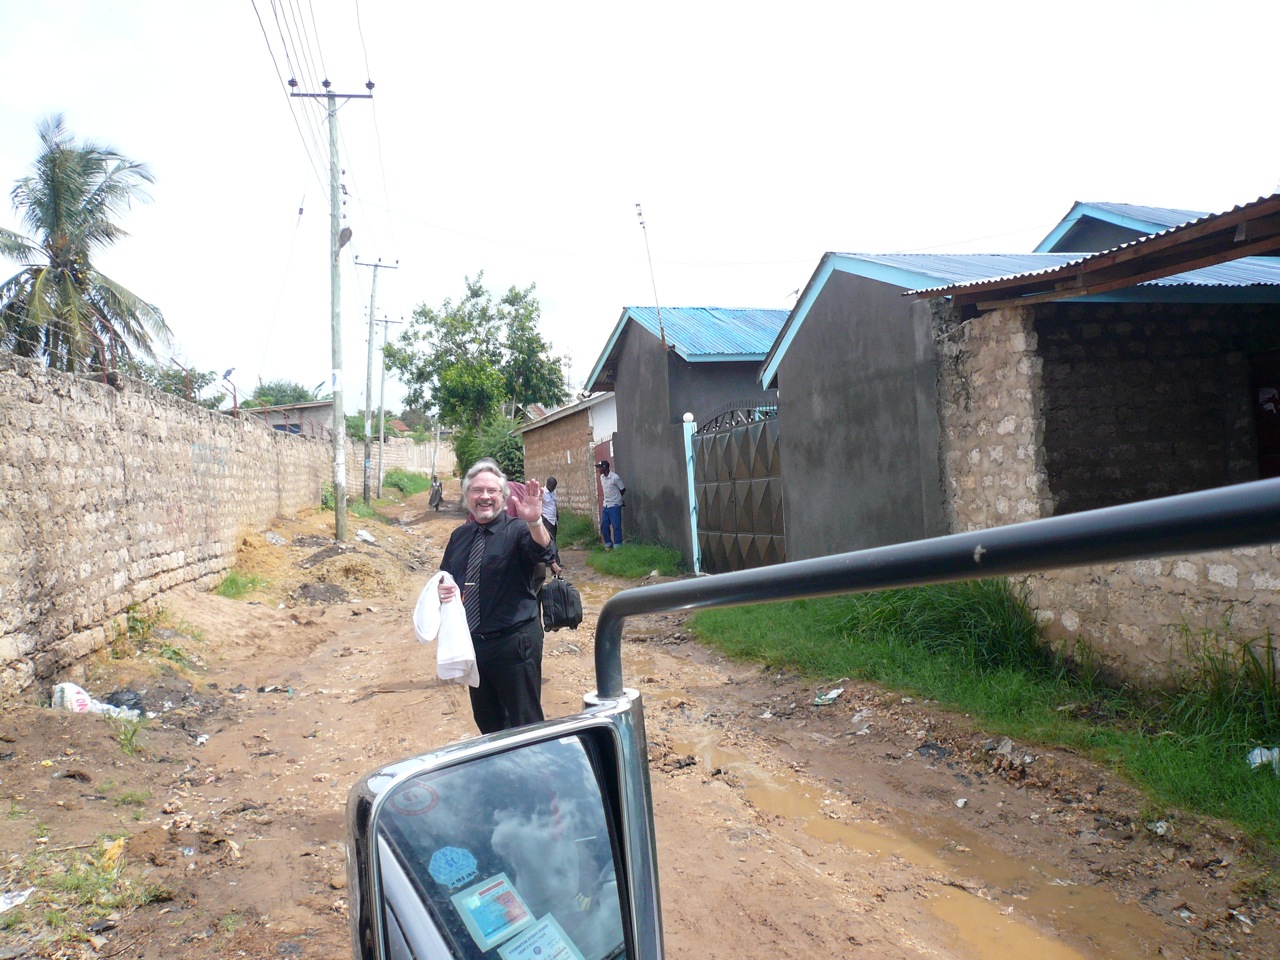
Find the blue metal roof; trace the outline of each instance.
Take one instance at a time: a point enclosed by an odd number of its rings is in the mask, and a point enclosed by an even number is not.
[[[626,307],[586,380],[587,390],[612,389],[612,370],[601,384],[601,376],[616,359],[616,351],[623,331],[632,320],[657,339],[664,335],[671,350],[688,362],[761,361],[766,354],[790,312],[783,309],[748,309],[705,307],[662,307],[660,331],[657,307]]]
[[[767,387],[771,385],[783,356],[832,272],[843,272],[899,286],[908,291],[937,295],[948,286],[1046,272],[1087,258],[1079,253],[974,254],[868,254],[826,253],[779,333],[763,363],[760,380]],[[1163,299],[1153,289],[1174,287],[1189,288],[1233,288],[1240,291],[1280,285],[1280,257],[1248,257],[1137,284],[1134,288],[1081,298],[1093,302]],[[1193,290],[1175,295],[1180,300],[1205,300]],[[1261,293],[1249,296],[1261,297],[1264,302],[1274,302],[1275,293]]]
[[[976,254],[894,254],[828,253],[827,257],[834,258],[833,266],[838,269],[912,289],[975,281],[1054,268],[1081,258],[1079,253]],[[925,279],[924,283],[913,288],[914,279]]]
[[[1159,229],[1166,229],[1208,216],[1208,212],[1120,203],[1085,203],[1077,205],[1104,220],[1108,214],[1129,220],[1136,220]]]
[[[1036,247],[1037,252],[1050,251],[1080,219],[1091,218],[1146,234],[1157,233],[1208,216],[1207,212],[1119,203],[1093,202],[1075,202],[1068,213]]]
[[[683,358],[690,361],[727,358],[763,359],[790,311],[783,309],[730,309],[711,307],[683,307],[679,308],[661,308],[661,321],[667,342]],[[636,321],[656,337],[660,337],[659,314],[657,307],[633,307],[625,308],[623,317]]]
[[[1280,286],[1280,259],[1269,256],[1256,256],[1238,259],[1144,282],[1138,287],[1165,287],[1184,286],[1233,287]]]

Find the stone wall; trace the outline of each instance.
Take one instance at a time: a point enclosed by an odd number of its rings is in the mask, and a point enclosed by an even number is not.
[[[962,532],[1052,515],[1053,505],[1045,471],[1044,428],[1041,410],[1043,363],[1037,353],[1037,340],[1028,311],[1009,309],[982,314],[965,323],[940,327],[939,343],[940,365],[939,403],[942,428],[944,497],[951,532]]]
[[[0,351],[0,673],[0,690],[11,692],[50,679],[86,655],[107,645],[125,610],[183,582],[211,586],[231,564],[240,534],[265,527],[273,518],[318,503],[322,483],[332,478],[332,449],[327,443],[273,431],[264,425],[209,411],[129,379],[116,388],[97,380],[54,372]]]
[[[426,475],[431,475],[433,445],[432,441],[420,444],[407,437],[386,438],[381,455],[383,475],[394,469]],[[345,456],[348,498],[362,497],[364,477],[364,443],[347,440]],[[453,475],[455,468],[455,455],[451,442],[442,439],[436,451],[436,473],[443,478]],[[376,494],[379,459],[379,447],[376,436],[371,445],[371,480]]]
[[[597,476],[593,464],[592,451],[594,446],[589,409],[585,409],[524,433],[525,474],[544,482],[549,475],[557,478],[557,499],[559,509],[594,518],[598,527],[597,502]]]
[[[1268,336],[1255,308],[1217,316],[1212,325],[1188,316],[1186,308],[1125,308],[1103,305],[1091,316],[1081,306],[996,310],[962,323],[943,317],[936,326],[940,352],[939,400],[948,519],[953,532],[981,529],[1110,502],[1125,502],[1254,477],[1245,440],[1247,351],[1268,348]],[[1280,548],[1275,546],[1047,572],[1024,579],[1032,605],[1050,641],[1064,646],[1083,640],[1106,666],[1136,683],[1153,684],[1166,680],[1171,662],[1187,662],[1187,635],[1222,634],[1224,626],[1240,640],[1261,636],[1280,625]],[[1183,415],[1167,408],[1171,398],[1197,407]]]

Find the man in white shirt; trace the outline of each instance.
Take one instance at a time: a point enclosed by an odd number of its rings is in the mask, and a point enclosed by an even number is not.
[[[614,549],[622,545],[621,516],[626,485],[620,476],[611,470],[609,461],[601,460],[596,465],[599,474],[603,495],[603,501],[601,517],[601,534],[606,550]]]

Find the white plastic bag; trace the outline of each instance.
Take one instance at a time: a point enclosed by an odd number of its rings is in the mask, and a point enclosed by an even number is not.
[[[92,698],[84,689],[73,683],[65,682],[54,685],[52,696],[52,708],[74,712],[91,712],[133,720],[139,720],[141,715],[138,711],[100,702]]]

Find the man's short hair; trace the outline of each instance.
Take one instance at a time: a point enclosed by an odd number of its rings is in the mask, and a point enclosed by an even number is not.
[[[545,488],[550,491],[555,491],[558,484],[557,478],[553,476],[549,476],[545,484]]]
[[[597,469],[602,470],[608,472],[610,468],[610,464],[608,460],[602,460],[596,463]]]
[[[496,461],[491,458],[482,458],[473,465],[467,472],[462,481],[462,494],[465,502],[473,480],[479,473],[486,472],[493,473],[499,480],[504,505],[509,496],[510,489],[508,480]]]

